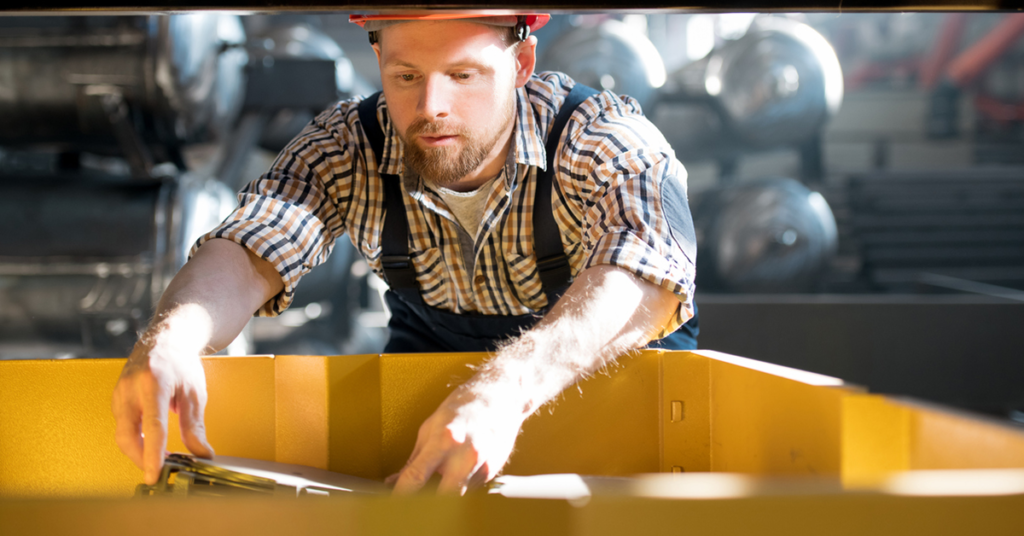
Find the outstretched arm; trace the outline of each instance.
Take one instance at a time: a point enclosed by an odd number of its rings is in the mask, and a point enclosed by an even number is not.
[[[204,413],[207,398],[205,378],[200,356],[217,351],[226,346],[235,338],[255,311],[284,288],[281,277],[271,264],[236,243],[222,239],[212,239],[202,245],[172,281],[158,304],[153,321],[136,344],[122,372],[114,391],[112,409],[116,422],[116,439],[119,447],[144,473],[145,483],[152,485],[158,479],[165,455],[167,439],[168,410],[178,413],[183,442],[190,451],[201,457],[212,457],[213,451],[205,438]]]
[[[598,264],[582,272],[551,311],[532,329],[502,349],[468,381],[456,389],[421,426],[413,454],[399,475],[395,487],[396,494],[418,491],[435,472],[442,475],[439,491],[461,494],[494,478],[509,458],[517,435],[526,418],[569,386],[600,369],[623,353],[645,345],[660,331],[681,304],[672,292],[641,279],[618,267]]]

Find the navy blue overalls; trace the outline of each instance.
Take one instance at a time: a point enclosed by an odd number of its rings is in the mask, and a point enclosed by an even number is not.
[[[391,312],[389,324],[390,338],[385,348],[386,353],[455,352],[493,351],[500,342],[516,336],[536,323],[554,304],[572,281],[571,268],[564,252],[552,210],[551,197],[555,154],[562,131],[576,107],[588,97],[598,92],[578,83],[568,95],[546,140],[547,170],[538,170],[534,215],[534,235],[538,269],[544,291],[548,297],[548,307],[539,314],[511,315],[456,314],[429,306],[422,299],[414,268],[408,250],[408,225],[402,196],[400,176],[383,173],[386,215],[382,236],[382,265],[389,288],[384,297]],[[380,170],[384,144],[384,134],[376,118],[376,106],[380,93],[376,93],[359,104],[359,116]],[[652,348],[681,349],[695,349],[699,326],[694,306],[695,316],[671,335],[650,344]]]

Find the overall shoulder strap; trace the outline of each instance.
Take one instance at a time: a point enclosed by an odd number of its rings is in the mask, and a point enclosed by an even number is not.
[[[549,303],[553,303],[552,296],[554,291],[570,283],[572,279],[571,267],[564,251],[559,230],[554,217],[554,208],[552,204],[552,194],[555,172],[555,158],[561,137],[568,120],[579,105],[589,97],[599,92],[578,82],[567,96],[548,134],[545,145],[547,164],[546,169],[538,171],[533,213],[534,237],[535,250],[539,274],[544,292],[549,296]]]
[[[358,114],[363,130],[367,137],[374,154],[378,167],[381,165],[383,149],[385,142],[384,134],[377,119],[377,103],[382,92],[379,91],[361,100],[358,106]]]
[[[390,288],[417,297],[419,288],[415,273],[408,250],[408,223],[402,195],[400,177],[396,175],[379,173],[384,185],[385,222],[382,232],[382,255],[381,260],[386,280]],[[385,136],[377,119],[377,104],[381,92],[377,92],[363,100],[358,107],[359,119],[369,142],[379,171],[382,164],[382,158],[385,141]]]

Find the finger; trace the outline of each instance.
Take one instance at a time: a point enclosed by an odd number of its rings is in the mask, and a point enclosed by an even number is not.
[[[170,397],[157,386],[153,385],[151,389],[143,389],[143,405],[142,426],[144,437],[143,459],[144,465],[144,480],[147,485],[156,485],[166,454],[167,432],[167,420]]]
[[[112,409],[115,419],[115,440],[120,449],[139,469],[143,469],[143,443],[141,425],[141,413],[137,404],[125,401],[121,396],[115,395]]]
[[[177,401],[179,420],[183,443],[192,454],[202,458],[213,459],[214,452],[207,439],[204,421],[205,401],[205,396],[197,390],[192,390],[191,393],[181,393],[174,398]]]
[[[412,463],[412,461],[419,457],[421,453],[422,449],[422,444],[426,442],[426,440],[422,440],[418,438],[415,446],[413,451],[407,460],[405,465],[407,466]]]
[[[393,488],[397,481],[400,475],[400,473],[394,473],[386,478],[384,482],[385,484],[386,485]]]
[[[419,457],[424,445],[429,443],[429,438],[428,440],[430,423],[429,419],[422,424],[418,430],[416,442],[414,448],[405,465],[407,466],[412,463],[412,461]]]
[[[444,453],[440,451],[436,451],[429,449],[424,449],[421,453],[402,469],[395,484],[394,490],[394,494],[399,495],[411,494],[420,490],[441,464],[444,458]]]
[[[478,456],[471,447],[459,449],[459,453],[448,458],[442,470],[442,479],[438,487],[438,494],[450,494],[465,495],[471,477],[476,473]]]

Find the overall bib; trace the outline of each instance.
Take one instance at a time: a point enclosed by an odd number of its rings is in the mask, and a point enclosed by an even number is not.
[[[552,209],[551,197],[555,154],[563,129],[577,106],[597,91],[577,83],[566,98],[546,141],[547,169],[538,171],[533,217],[535,246],[539,275],[550,305],[538,314],[503,315],[456,314],[429,306],[422,299],[414,268],[408,252],[408,224],[402,199],[401,180],[397,175],[381,174],[384,185],[385,221],[382,233],[382,265],[389,289],[385,294],[385,300],[391,312],[389,324],[390,337],[384,351],[388,353],[465,352],[493,351],[500,342],[518,335],[535,324],[554,304],[573,281],[568,259],[564,253]],[[380,169],[385,138],[375,115],[379,92],[361,101],[357,112]],[[694,317],[667,337],[650,343],[647,347],[684,350],[695,349],[699,328],[696,305]]]

